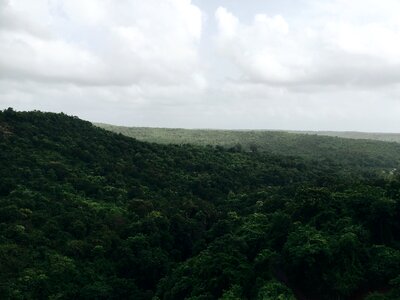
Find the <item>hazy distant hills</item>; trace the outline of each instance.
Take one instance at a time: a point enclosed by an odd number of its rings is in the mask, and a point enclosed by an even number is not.
[[[400,143],[400,133],[376,133],[352,131],[316,131],[274,130],[225,130],[203,129],[162,128],[144,127],[134,127],[118,126],[100,123],[95,123],[95,125],[105,129],[119,133],[145,141],[164,143],[184,143],[207,144],[224,144],[228,142],[233,144],[238,143],[244,143],[248,141],[256,141],[257,138],[277,136],[289,136],[288,134],[314,135],[336,137],[352,139],[363,139],[390,142],[395,142]]]
[[[330,136],[346,138],[355,139],[366,139],[382,141],[393,142],[400,142],[400,133],[371,133],[367,132],[347,131],[290,131],[294,133],[305,134],[313,134],[326,136]]]
[[[225,148],[239,148],[245,151],[270,152],[276,154],[335,160],[340,156],[340,160],[354,163],[354,159],[377,161],[381,165],[390,166],[394,160],[400,159],[400,134],[385,134],[350,132],[294,132],[258,130],[218,130],[196,129],[180,129],[116,126],[104,124],[95,124],[105,129],[144,141],[166,144],[187,144],[221,146]]]

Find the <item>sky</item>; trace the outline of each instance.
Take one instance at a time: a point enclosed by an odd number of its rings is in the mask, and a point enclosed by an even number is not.
[[[68,113],[90,121],[130,126],[197,128],[319,130],[386,132],[400,132],[400,0],[279,0],[192,0],[0,0],[0,109],[12,107],[17,110],[37,110]]]

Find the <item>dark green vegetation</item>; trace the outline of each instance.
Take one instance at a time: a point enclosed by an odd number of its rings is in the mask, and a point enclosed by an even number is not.
[[[147,142],[153,142],[167,144],[187,144],[221,146],[228,148],[234,148],[252,152],[269,152],[275,154],[297,156],[312,158],[320,158],[329,159],[337,162],[341,162],[361,164],[370,163],[374,165],[389,166],[395,161],[396,163],[400,162],[400,144],[394,142],[388,143],[367,139],[367,135],[371,138],[373,134],[357,135],[360,137],[365,137],[365,139],[345,139],[333,136],[320,136],[315,133],[303,134],[296,132],[270,131],[220,130],[215,130],[197,129],[195,130],[185,129],[149,128],[137,127],[125,127],[102,124],[95,124],[102,128]],[[344,132],[331,132],[332,135],[339,134],[346,136],[352,134]],[[389,139],[391,135],[388,134],[384,137]],[[367,159],[363,162],[359,160]]]
[[[142,142],[98,128],[87,122],[61,114],[34,112],[16,112],[10,109],[0,113],[0,299],[7,299],[293,299],[400,299],[400,174],[391,170],[399,165],[396,145],[380,143],[381,153],[371,144],[364,142],[363,147],[337,139],[332,139],[347,146],[344,157],[342,148],[332,148],[329,138],[314,138],[315,144],[306,144],[309,154],[303,157],[293,157],[258,151],[246,152],[237,147],[229,149],[186,145],[159,145]],[[328,149],[319,154],[316,149]]]

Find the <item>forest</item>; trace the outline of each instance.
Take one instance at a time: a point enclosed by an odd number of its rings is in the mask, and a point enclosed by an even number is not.
[[[254,130],[226,130],[204,129],[161,128],[143,127],[127,127],[96,123],[95,125],[107,130],[135,138],[141,141],[168,144],[188,144],[221,146],[227,148],[238,147],[245,151],[260,151],[278,154],[306,157],[331,159],[342,162],[346,160],[351,163],[357,156],[366,157],[368,161],[386,160],[386,164],[391,164],[395,160],[400,162],[400,134],[379,133],[341,132],[317,131],[288,131]]]
[[[365,299],[370,300],[400,299],[400,144],[396,143],[283,133],[272,133],[265,143],[237,139],[228,143],[185,141],[181,143],[147,142],[108,131],[76,117],[38,111],[18,112],[10,108],[0,112],[0,299],[137,299],[166,300],[181,299],[202,300],[223,299],[290,300],[294,299],[329,300]]]

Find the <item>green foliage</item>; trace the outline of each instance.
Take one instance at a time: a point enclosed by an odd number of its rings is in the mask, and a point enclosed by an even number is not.
[[[257,296],[257,300],[295,300],[295,298],[293,294],[288,287],[287,287],[283,284],[274,280],[272,280],[267,282],[261,287]]]
[[[372,299],[400,299],[400,175],[392,169],[399,167],[400,145],[394,144],[279,133],[228,133],[221,143],[215,142],[222,136],[217,132],[205,134],[203,143],[227,146],[171,145],[150,144],[103,130],[77,118],[64,115],[38,112],[18,112],[8,109],[0,113],[0,299],[7,299],[294,299],[357,299],[363,296]]]

